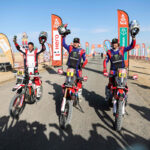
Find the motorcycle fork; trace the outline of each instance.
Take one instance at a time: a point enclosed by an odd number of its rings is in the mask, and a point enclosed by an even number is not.
[[[29,91],[29,95],[31,96],[31,86],[28,87]]]
[[[63,112],[64,114],[66,102],[67,92],[68,94],[68,88],[66,88],[65,91],[62,103],[61,108],[61,112]]]
[[[126,114],[125,113],[125,99],[123,97],[119,97],[119,99],[117,101],[114,97],[113,100],[113,114],[117,116],[118,116],[117,112],[118,106],[118,102],[121,101],[122,103],[122,115]]]
[[[25,88],[24,91],[22,90],[23,92],[22,92],[23,93],[21,97],[21,100],[20,100],[19,107],[22,107],[24,100],[25,100],[26,86]],[[25,92],[24,92],[25,91]]]

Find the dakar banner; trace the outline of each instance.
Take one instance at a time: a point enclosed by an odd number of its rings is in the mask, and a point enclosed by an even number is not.
[[[140,50],[140,45],[138,43],[135,47],[136,51],[136,57],[139,58],[140,58],[141,53]]]
[[[28,37],[26,32],[25,31],[22,35],[22,46],[24,49],[28,49]],[[23,58],[24,60],[25,59],[23,54],[21,52],[20,54],[21,54]],[[23,59],[22,65],[23,66],[24,61]],[[21,67],[21,66],[20,65],[20,67]]]
[[[150,57],[150,46],[148,46],[147,49],[147,57]]]
[[[125,11],[121,10],[118,10],[118,37],[120,44],[120,46],[125,46],[125,47],[129,45],[129,19],[128,15]],[[124,56],[125,64],[126,67],[128,67],[129,62],[127,61],[129,61],[128,57],[129,53],[127,51]]]
[[[85,44],[86,50],[86,54],[89,55],[89,43],[87,41]]]
[[[95,45],[93,44],[92,43],[91,50],[91,54],[94,54],[95,49]]]
[[[24,32],[22,35],[22,47],[26,49],[28,48],[28,37],[26,33]]]
[[[52,30],[52,65],[55,66],[62,66],[62,38],[60,34],[59,36],[58,29],[57,31],[58,26],[62,25],[62,21],[60,17],[56,15],[52,14],[54,15],[51,15],[51,22],[52,26],[51,24]]]
[[[52,54],[52,45],[49,43],[47,43],[49,48],[49,52],[50,58],[49,58],[51,62]]]
[[[103,47],[106,52],[110,49],[111,49],[111,42],[109,40],[105,40],[103,43]]]
[[[12,65],[13,68],[14,66],[14,61],[12,53],[12,50],[8,39],[7,36],[1,33],[0,34],[0,48],[4,53],[6,56],[6,58],[7,56],[9,60],[11,65]]]
[[[142,43],[142,56],[143,58],[148,56],[146,54],[145,43]]]

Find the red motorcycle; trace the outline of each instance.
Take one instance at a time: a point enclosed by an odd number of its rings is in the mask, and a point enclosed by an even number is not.
[[[66,80],[64,84],[62,86],[63,94],[63,98],[61,106],[61,113],[59,121],[61,128],[66,128],[67,125],[71,122],[73,106],[75,106],[79,104],[79,94],[80,90],[77,86],[77,82],[80,81],[87,81],[87,76],[83,77],[84,78],[80,77],[77,77],[76,74],[76,70],[72,68],[68,68],[66,74]],[[63,71],[59,70],[59,74],[63,73],[61,72]]]
[[[12,91],[16,91],[16,95],[12,98],[11,103],[10,101],[9,112],[11,117],[14,118],[18,119],[20,115],[23,111],[25,107],[26,103],[32,104],[40,100],[42,96],[43,90],[42,86],[42,82],[40,79],[41,84],[38,88],[37,86],[36,88],[35,81],[37,78],[39,81],[40,76],[38,75],[30,75],[26,72],[25,71],[25,75],[23,71],[18,71],[17,74],[17,81],[16,85],[12,90]]]
[[[113,105],[113,113],[115,117],[115,129],[116,131],[120,131],[122,127],[123,117],[125,114],[125,108],[127,101],[128,96],[127,95],[128,91],[127,82],[127,70],[124,68],[119,68],[117,71],[117,75],[116,75],[114,83],[111,87],[110,92],[106,91],[108,97],[108,101],[109,105],[111,102]]]

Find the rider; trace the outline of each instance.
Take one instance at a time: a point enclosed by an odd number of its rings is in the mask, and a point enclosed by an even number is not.
[[[17,43],[17,38],[18,37],[14,36],[14,40],[13,41],[16,47],[16,49],[24,55],[24,67],[25,73],[27,70],[28,74],[32,75],[30,74],[38,74],[38,55],[46,50],[45,44],[44,46],[45,41],[40,38],[42,37],[39,37],[39,40],[42,47],[41,50],[39,50],[36,48],[34,48],[34,44],[31,42],[28,43],[28,48],[24,48]],[[36,77],[35,76],[34,81],[37,89],[37,100],[40,96],[40,94],[39,94],[40,93],[39,89],[40,89],[41,83],[40,78]],[[39,92],[38,94],[38,92],[38,90]]]
[[[111,85],[113,85],[116,74],[117,69],[120,68],[125,68],[124,56],[125,52],[126,52],[134,48],[136,43],[136,40],[134,35],[132,35],[132,43],[127,47],[120,47],[118,40],[119,39],[114,38],[111,43],[112,49],[108,50],[107,53],[105,60],[104,58],[103,66],[103,70],[104,76],[108,76],[107,69],[107,64],[110,60],[111,65],[110,63],[110,74],[108,86],[106,88],[106,102],[109,98]]]
[[[67,50],[69,54],[68,61],[67,63],[68,67],[71,67],[76,69],[76,73],[77,77],[80,77],[78,78],[82,77],[82,68],[84,68],[88,61],[86,58],[85,50],[80,47],[80,39],[78,38],[74,38],[73,40],[73,44],[71,45],[67,45],[65,41],[65,35],[63,38],[63,47]],[[79,79],[77,83],[77,87],[79,88],[79,93],[81,97],[82,89],[82,81]],[[81,59],[83,59],[83,65],[81,65]]]

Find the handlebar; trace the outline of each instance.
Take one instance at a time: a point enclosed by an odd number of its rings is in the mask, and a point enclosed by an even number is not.
[[[39,75],[30,75],[28,76],[32,78],[36,77],[43,78]]]
[[[17,76],[16,74],[16,78],[21,79],[27,79],[27,80],[31,79],[31,80],[37,77],[38,78],[43,78],[39,75],[26,75],[28,74],[21,76]]]
[[[77,77],[78,80],[83,81],[84,81],[84,78],[82,77]]]

